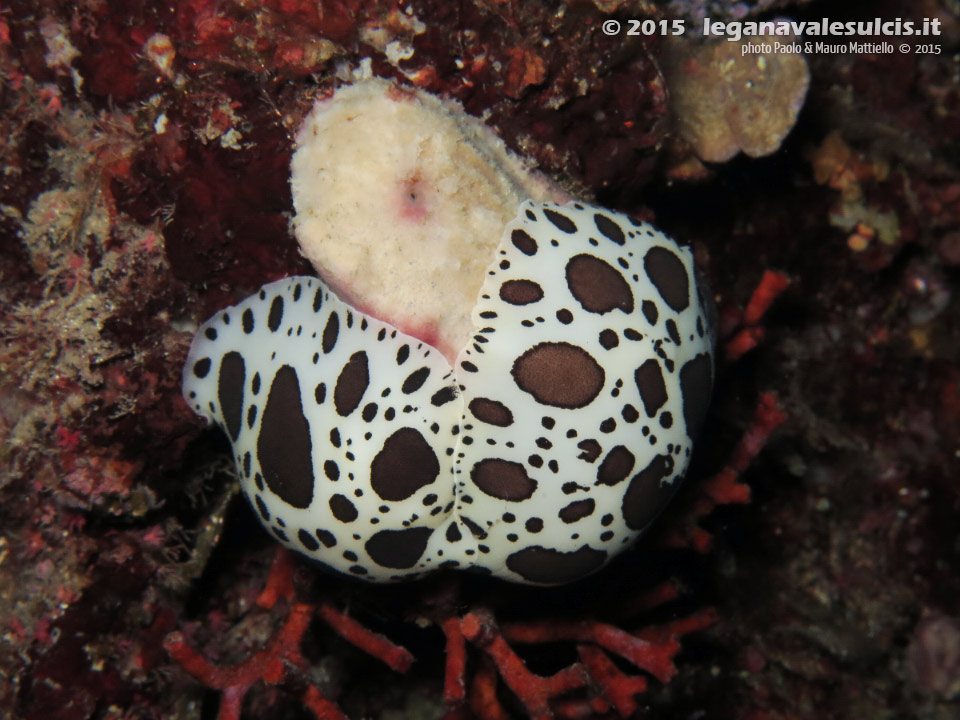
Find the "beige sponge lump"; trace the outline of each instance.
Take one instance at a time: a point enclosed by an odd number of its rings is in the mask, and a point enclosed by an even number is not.
[[[565,194],[528,169],[487,126],[465,113],[460,105],[378,78],[338,89],[333,98],[319,101],[301,126],[292,163],[291,187],[296,214],[292,224],[303,254],[341,298],[359,309],[433,345],[452,361],[472,333],[471,310],[506,225],[524,199],[563,201]]]

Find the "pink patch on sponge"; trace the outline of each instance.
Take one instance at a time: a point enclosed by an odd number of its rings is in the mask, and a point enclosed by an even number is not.
[[[429,214],[429,207],[427,199],[429,189],[424,180],[416,173],[402,180],[399,189],[399,194],[395,201],[398,210],[397,215],[403,220],[418,223],[425,221]]]

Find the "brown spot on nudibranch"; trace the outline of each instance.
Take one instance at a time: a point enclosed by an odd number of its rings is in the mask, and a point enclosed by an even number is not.
[[[589,498],[572,502],[559,511],[559,517],[565,524],[570,524],[590,515],[594,512],[596,504],[594,499]]]
[[[461,522],[469,529],[472,535],[478,539],[482,540],[487,538],[487,534],[480,525],[465,515],[461,515],[460,518]]]
[[[257,443],[257,456],[263,476],[269,489],[283,501],[296,508],[305,509],[312,503],[314,482],[309,423],[303,411],[297,373],[293,367],[285,365],[279,369],[274,377],[263,412]]]
[[[329,354],[335,346],[338,338],[339,330],[339,317],[337,313],[333,312],[329,316],[323,332],[321,345],[324,354]]]
[[[624,445],[618,445],[611,450],[604,459],[598,469],[597,476],[597,484],[612,486],[617,484],[624,480],[633,468],[635,461],[634,455]]]
[[[644,266],[646,274],[666,303],[676,312],[681,312],[689,306],[689,276],[683,263],[675,253],[663,247],[658,246],[650,249],[644,257]]]
[[[419,431],[409,427],[405,427],[398,430],[388,437],[371,463],[370,482],[372,488],[383,500],[398,501],[409,498],[421,488],[434,482],[440,473],[439,461],[435,453]]]
[[[231,351],[224,356],[221,362],[218,377],[218,399],[226,428],[233,442],[238,439],[242,425],[242,417],[245,381],[245,363],[243,357],[239,352]]]
[[[596,440],[592,439],[580,441],[577,446],[582,452],[578,455],[578,459],[582,459],[589,463],[594,463],[602,452],[602,448]]]
[[[627,313],[632,313],[634,306],[634,297],[627,282],[619,271],[609,264],[593,255],[579,254],[570,259],[566,266],[566,277],[568,288],[576,300],[589,312],[603,314],[618,308]]]
[[[374,534],[363,546],[372,560],[381,566],[396,569],[407,569],[413,567],[424,553],[433,529],[428,527],[418,527],[399,530],[383,530]]]
[[[614,330],[608,328],[601,331],[598,338],[602,347],[607,350],[611,350],[619,345],[619,338]]]
[[[319,542],[307,531],[301,528],[296,535],[301,544],[309,551],[316,551],[319,547]]]
[[[577,232],[577,227],[573,220],[561,213],[550,209],[545,208],[543,211],[547,219],[557,228],[566,233],[571,234]]]
[[[523,464],[496,458],[488,458],[476,463],[470,473],[471,480],[485,493],[493,497],[504,500],[514,502],[525,500],[531,497],[537,488],[537,482],[528,476],[526,469]]]
[[[544,293],[541,287],[538,283],[529,280],[521,279],[515,280],[507,280],[501,286],[499,292],[500,299],[509,304],[520,306],[537,302],[543,298]]]
[[[338,521],[346,523],[353,522],[359,515],[356,507],[350,499],[341,494],[334,494],[329,501],[329,506],[333,515]]]
[[[317,528],[315,531],[316,536],[326,548],[334,547],[337,543],[336,537],[330,532],[324,529]]]
[[[202,379],[209,373],[212,364],[210,358],[206,357],[196,361],[193,367],[193,373],[197,378]]]
[[[506,427],[511,425],[514,420],[512,412],[507,406],[500,402],[487,398],[479,397],[471,400],[468,406],[470,411],[476,418],[482,422],[501,427]]]
[[[334,406],[339,415],[345,417],[351,414],[359,404],[369,383],[368,359],[365,351],[358,351],[352,355],[341,371],[334,389]]]
[[[452,385],[441,389],[434,393],[430,401],[433,406],[439,407],[454,400],[457,397],[456,390]]]
[[[506,563],[508,568],[530,582],[544,584],[563,584],[580,578],[600,568],[606,560],[607,552],[584,545],[574,552],[564,552],[554,549],[537,546],[525,548],[508,556]]]
[[[427,379],[431,370],[427,367],[422,367],[408,375],[402,384],[401,388],[401,392],[405,394],[410,394],[415,392],[420,389]]]
[[[515,360],[511,373],[518,387],[531,395],[541,404],[570,409],[584,407],[594,400],[603,388],[605,377],[603,369],[589,353],[577,346],[564,342],[543,342],[529,349]]]
[[[643,315],[651,326],[656,325],[659,313],[656,304],[650,300],[643,300],[641,307]]]
[[[270,307],[267,324],[271,332],[275,332],[279,329],[282,322],[284,307],[284,302],[282,297],[278,295],[273,300]]]
[[[620,226],[614,221],[602,214],[596,213],[594,219],[597,228],[601,233],[612,241],[621,246],[625,244],[625,236]]]
[[[521,229],[514,229],[511,234],[511,240],[513,245],[522,253],[528,256],[532,256],[536,254],[538,247],[536,242],[528,233]]]
[[[675,345],[680,346],[682,342],[676,322],[672,319],[668,319],[665,324],[669,336],[671,340]]]
[[[663,485],[662,480],[669,475],[673,468],[673,461],[671,457],[659,454],[651,460],[647,467],[632,478],[623,499],[622,510],[626,525],[633,530],[640,530],[646,527],[659,513],[676,489],[679,483],[675,482],[669,485]]]
[[[648,417],[654,417],[659,409],[666,403],[668,396],[659,361],[654,357],[644,362],[634,373],[635,381],[645,408]]]

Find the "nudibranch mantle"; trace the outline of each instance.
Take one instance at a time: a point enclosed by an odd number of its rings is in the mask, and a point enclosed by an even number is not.
[[[505,228],[470,316],[475,329],[453,363],[434,347],[343,302],[317,277],[294,277],[271,283],[239,304],[219,312],[198,330],[184,370],[184,398],[197,413],[221,426],[231,441],[243,491],[265,526],[281,543],[339,572],[372,581],[410,580],[441,568],[475,569],[514,582],[549,585],[571,582],[599,569],[646,530],[677,488],[708,405],[713,379],[713,332],[703,288],[698,285],[691,252],[646,223],[589,204],[524,201]]]

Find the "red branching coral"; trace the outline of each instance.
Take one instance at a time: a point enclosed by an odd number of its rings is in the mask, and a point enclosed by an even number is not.
[[[489,656],[504,681],[520,700],[532,718],[575,717],[585,710],[592,712],[612,706],[625,718],[635,709],[635,695],[646,692],[647,682],[644,676],[631,676],[619,670],[608,655],[617,655],[665,683],[676,673],[672,660],[680,646],[676,636],[670,635],[658,641],[646,641],[608,624],[595,621],[548,621],[510,624],[498,629],[490,612],[478,611],[466,615],[460,623],[462,633]],[[546,679],[529,672],[508,643],[532,644],[562,641],[576,641],[580,663],[574,663]],[[592,691],[586,700],[551,703],[552,699],[589,685]],[[505,713],[496,707],[496,695],[486,699],[484,718],[501,716]]]
[[[765,270],[760,282],[754,291],[743,313],[733,311],[721,319],[721,333],[725,338],[725,356],[728,361],[732,362],[759,344],[763,339],[765,330],[758,324],[779,294],[789,286],[789,277],[782,272]]]
[[[238,720],[243,700],[250,687],[260,680],[272,684],[282,683],[286,677],[288,664],[303,668],[304,660],[299,649],[299,643],[310,622],[313,607],[303,603],[295,603],[291,608],[286,621],[264,649],[237,666],[226,668],[215,666],[188,645],[182,633],[174,632],[167,636],[164,646],[186,671],[209,687],[223,692],[217,720]],[[317,718],[344,718],[332,705],[331,712],[326,712]],[[313,704],[317,704],[319,690],[314,687]]]
[[[531,718],[582,718],[613,711],[626,718],[636,710],[636,697],[648,691],[647,676],[626,673],[611,658],[616,656],[666,684],[677,673],[672,660],[680,648],[679,637],[708,626],[716,619],[713,610],[707,610],[668,625],[647,628],[632,634],[612,625],[595,620],[550,620],[510,623],[499,627],[491,610],[477,607],[460,618],[448,618],[442,623],[448,649],[444,700],[451,708],[448,719],[462,716],[459,707],[466,698],[464,639],[468,640],[487,656],[470,682],[469,706],[473,716],[485,720],[496,720],[511,717],[496,694],[498,678],[509,688]],[[580,660],[547,677],[531,673],[513,646],[574,642]],[[636,607],[651,607],[651,603],[674,599],[676,587],[667,583],[636,603]],[[576,698],[570,695],[576,690],[583,690]]]
[[[753,420],[732,454],[728,463],[721,471],[704,482],[699,495],[681,526],[666,534],[663,540],[666,547],[690,547],[701,552],[709,551],[712,543],[711,535],[699,525],[699,520],[711,513],[717,505],[746,503],[750,501],[750,488],[739,480],[741,474],[758,454],[773,431],[786,420],[786,414],[778,403],[775,394],[763,393],[759,400]]]
[[[211,663],[200,653],[189,646],[182,632],[171,632],[164,641],[165,649],[188,673],[208,687],[222,692],[218,720],[239,720],[243,699],[251,687],[259,681],[278,686],[288,681],[291,669],[307,670],[307,663],[300,651],[301,642],[314,615],[318,614],[342,637],[370,654],[381,658],[394,670],[405,672],[413,662],[413,657],[408,651],[392,643],[382,636],[367,630],[349,616],[326,603],[320,606],[296,601],[293,580],[294,556],[288,551],[278,547],[265,588],[257,599],[257,605],[268,610],[283,599],[290,603],[285,621],[268,642],[265,648],[234,667],[220,667]],[[329,700],[315,684],[309,683],[301,696],[302,703],[320,720],[347,720],[336,703]]]
[[[492,614],[482,609],[466,614],[460,622],[461,631],[465,637],[484,651],[496,665],[499,675],[523,704],[531,718],[539,719],[552,717],[549,704],[551,698],[584,686],[588,680],[580,664],[573,664],[548,677],[543,677],[530,672],[519,656],[514,652],[497,626]]]
[[[406,672],[411,666],[414,660],[412,654],[405,649],[392,643],[381,635],[369,631],[358,622],[326,602],[320,606],[318,610],[319,614],[331,627],[338,634],[346,640],[371,655],[379,658],[395,671]]]

